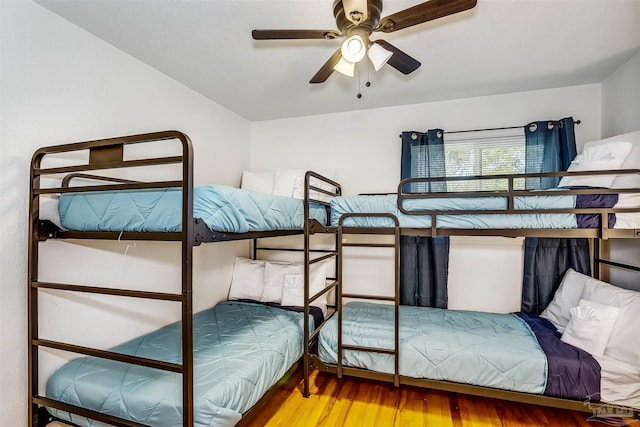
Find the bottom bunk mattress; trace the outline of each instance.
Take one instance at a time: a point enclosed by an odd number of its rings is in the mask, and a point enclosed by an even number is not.
[[[549,322],[536,316],[449,310],[423,307],[400,306],[399,319],[399,375],[409,377],[448,381],[507,390],[575,399],[596,401],[600,400],[600,366],[588,353],[561,342],[555,329]],[[363,302],[349,302],[343,308],[342,343],[348,345],[394,349],[394,306]],[[394,358],[390,355],[345,349],[342,360],[344,366],[394,374]],[[320,331],[318,351],[320,360],[334,366],[337,362],[337,316],[333,316]]]
[[[196,426],[233,426],[286,372],[303,354],[303,313],[255,303],[227,301],[194,315],[194,417]],[[82,357],[69,362],[56,371],[47,381],[46,396],[55,400],[156,427],[182,425],[182,375],[93,357]],[[113,348],[116,352],[181,364],[181,323],[177,322]],[[104,424],[48,407],[49,412],[54,416],[81,426],[100,426]]]
[[[182,213],[182,190],[175,188],[157,190],[129,190],[62,194],[58,203],[59,216],[62,227],[69,230],[84,231],[174,232],[181,231]],[[193,192],[193,217],[202,219],[211,230],[238,233],[280,230],[302,230],[305,222],[303,200],[255,192],[223,185],[195,186]],[[326,225],[327,217],[325,206],[313,204],[310,207],[310,217]]]

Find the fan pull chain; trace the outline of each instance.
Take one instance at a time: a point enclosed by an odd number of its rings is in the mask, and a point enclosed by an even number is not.
[[[361,66],[360,64],[361,63],[357,64],[357,69],[356,71],[358,75],[358,89],[357,98],[360,99],[362,98],[361,87],[361,74],[360,70]]]

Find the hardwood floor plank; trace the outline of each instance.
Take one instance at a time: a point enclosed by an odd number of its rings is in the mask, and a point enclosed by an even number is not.
[[[486,399],[478,398],[474,396],[467,396],[461,395],[457,397],[460,411],[461,425],[464,427],[487,427],[501,425],[501,421],[494,405]]]
[[[387,383],[350,378],[339,379],[331,374],[314,372],[311,377],[311,396],[306,399],[302,397],[302,376],[299,372],[291,378],[290,382],[275,393],[273,399],[249,422],[249,427],[309,427],[320,426],[333,427],[337,426],[350,427],[487,427],[499,426],[510,427],[597,427],[605,424],[587,421],[591,414],[510,402],[500,400],[405,386],[397,388]]]

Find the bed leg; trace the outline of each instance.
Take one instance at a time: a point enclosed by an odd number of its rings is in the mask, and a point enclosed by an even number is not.
[[[45,427],[49,422],[53,420],[52,416],[49,414],[45,407],[39,407],[37,411],[34,414],[34,418],[32,421],[32,426],[41,427]]]

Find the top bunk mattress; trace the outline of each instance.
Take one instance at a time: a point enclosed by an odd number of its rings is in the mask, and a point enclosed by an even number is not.
[[[470,229],[556,229],[599,228],[600,216],[596,214],[544,213],[543,210],[556,209],[599,208],[613,208],[618,201],[618,194],[594,195],[567,195],[555,194],[547,196],[519,196],[514,198],[514,209],[539,212],[515,214],[447,214],[447,211],[472,210],[507,210],[507,197],[494,196],[466,198],[462,197],[413,199],[404,200],[403,208],[408,211],[429,210],[443,211],[437,215],[436,227],[441,228]],[[397,194],[388,195],[365,195],[336,197],[331,200],[331,225],[337,226],[341,216],[350,213],[392,213],[398,218],[400,227],[409,228],[432,228],[432,215],[412,215],[401,212],[398,207]],[[352,217],[344,220],[343,225],[347,227],[362,227],[381,228],[393,226],[393,221],[384,217]],[[609,214],[609,228],[615,227],[615,215]]]
[[[59,198],[58,209],[62,227],[69,230],[82,231],[181,232],[182,212],[182,190],[177,188],[156,190],[136,190],[72,193],[64,194]],[[285,230],[302,230],[304,225],[304,200],[255,192],[222,185],[194,186],[193,203],[193,217],[202,219],[211,230],[232,233]],[[326,225],[327,216],[325,207],[321,205],[311,205],[309,216]]]

